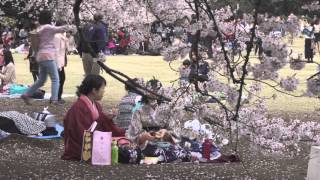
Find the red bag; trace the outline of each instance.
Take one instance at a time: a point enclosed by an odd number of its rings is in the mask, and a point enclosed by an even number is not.
[[[131,145],[131,141],[125,137],[112,137],[112,141],[116,141],[118,146],[122,146],[126,145],[130,146]]]

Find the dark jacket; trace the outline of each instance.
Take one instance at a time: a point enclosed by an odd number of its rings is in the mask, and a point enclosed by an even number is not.
[[[94,33],[92,38],[92,42],[91,44],[95,52],[98,53],[102,51],[103,52],[104,52],[107,44],[108,38],[108,25],[102,22],[97,22],[94,26]]]
[[[108,38],[108,25],[102,22],[97,22],[93,24],[91,23],[90,23],[84,26],[83,29],[84,37],[87,42],[89,42],[95,53],[104,52],[107,44]],[[90,52],[89,48],[84,46],[84,44],[85,43],[81,42],[80,43],[81,52],[88,53]]]
[[[193,63],[190,67],[190,71],[189,78],[191,82],[197,80],[201,82],[208,81],[209,64],[205,61],[201,60],[200,59],[197,65],[197,63]]]

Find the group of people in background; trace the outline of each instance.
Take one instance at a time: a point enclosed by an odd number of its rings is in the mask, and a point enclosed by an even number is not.
[[[64,68],[67,64],[67,54],[76,53],[80,55],[82,59],[84,72],[85,76],[92,74],[100,75],[100,67],[97,63],[97,59],[103,60],[105,54],[128,54],[128,49],[130,45],[130,32],[129,27],[123,27],[116,30],[109,29],[108,24],[103,21],[103,14],[96,13],[92,20],[82,27],[85,40],[90,43],[91,48],[87,46],[81,41],[78,34],[73,33],[62,26],[66,22],[57,21],[52,25],[51,17],[47,16],[40,16],[39,22],[30,27],[25,29],[15,30],[6,29],[2,33],[1,43],[3,47],[0,53],[0,68],[3,67],[0,75],[3,85],[10,83],[15,83],[14,61],[10,52],[3,50],[11,50],[18,42],[22,43],[29,53],[25,59],[28,59],[30,63],[30,70],[35,84],[22,97],[26,103],[30,103],[28,96],[44,84],[48,75],[50,76],[52,84],[52,102],[63,102],[62,97],[63,87],[65,79],[65,73]],[[303,18],[301,20],[301,32],[305,39],[305,59],[309,62],[313,62],[313,57],[316,51],[319,51],[320,31],[319,19],[317,18],[310,20]],[[151,27],[150,33],[161,35],[163,41],[167,41],[172,43],[171,40],[179,31],[172,25],[166,28],[159,22],[154,22]],[[210,59],[215,51],[219,51],[215,38],[208,36],[199,41],[207,47],[207,55]],[[40,48],[35,57],[35,52],[30,45],[31,41],[28,33],[32,30],[37,30],[41,37]],[[222,31],[223,36],[227,43],[227,50],[237,46],[237,41],[233,32]],[[231,18],[227,23],[231,26],[237,26],[249,31],[250,25],[240,19]],[[261,38],[257,35],[255,39],[255,53],[261,57],[263,51]],[[149,44],[147,40],[140,43],[139,51],[144,51],[140,54],[146,54]],[[273,31],[279,31],[280,37],[285,34],[284,29],[280,26]],[[193,36],[186,32],[188,36],[187,43],[193,43]],[[183,67],[191,66],[193,63],[185,61]],[[57,71],[55,71],[53,67],[57,67]],[[194,16],[190,21],[192,24]]]

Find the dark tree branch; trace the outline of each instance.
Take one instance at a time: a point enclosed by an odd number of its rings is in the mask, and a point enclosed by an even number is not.
[[[278,85],[272,85],[264,81],[256,79],[247,78],[244,80],[247,80],[259,82],[264,84],[272,88],[276,91],[281,93],[284,94],[294,97],[303,97],[303,95],[297,95],[299,96],[291,94],[284,91],[280,90],[276,88]]]
[[[247,70],[247,66],[249,62],[250,54],[253,47],[253,44],[255,36],[256,27],[258,23],[258,14],[261,2],[261,0],[257,0],[254,15],[254,22],[253,27],[251,30],[251,34],[252,32],[250,39],[249,44],[247,44],[247,53],[245,57],[245,61],[243,65],[242,66],[242,75],[240,79],[240,84],[238,101],[236,105],[236,107],[234,119],[236,121],[238,121],[239,113],[241,105],[241,101],[243,92],[243,89],[245,85],[245,79],[248,74]],[[234,151],[235,150],[236,152],[238,148],[239,136],[239,127],[237,123],[236,142]]]

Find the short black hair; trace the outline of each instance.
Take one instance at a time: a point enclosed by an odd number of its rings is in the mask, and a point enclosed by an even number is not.
[[[187,59],[183,61],[183,65],[189,65],[187,66],[191,65],[191,63],[189,59]]]
[[[150,89],[151,88],[153,90],[158,90],[162,87],[162,83],[158,80],[154,78],[154,79],[149,80],[146,84],[146,87]]]
[[[138,83],[138,78],[135,78],[131,80],[127,80],[126,82],[127,84],[125,84],[125,90],[129,92],[133,92],[136,93],[136,91],[134,87],[135,86],[134,83]],[[128,83],[130,85],[127,85]]]
[[[99,75],[90,74],[85,77],[80,86],[77,87],[77,91],[76,94],[79,98],[82,95],[88,95],[94,89],[99,89],[104,85],[106,85],[106,81],[105,78]]]
[[[44,10],[40,12],[39,17],[39,21],[40,25],[51,24],[52,20],[52,12],[48,10]]]
[[[5,66],[9,64],[11,61],[14,65],[14,60],[12,54],[10,50],[4,50],[3,53],[4,58],[4,62]]]

